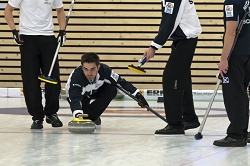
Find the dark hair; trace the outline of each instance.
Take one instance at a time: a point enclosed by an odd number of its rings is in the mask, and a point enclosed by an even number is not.
[[[86,62],[89,63],[93,63],[94,62],[98,67],[100,63],[100,61],[99,56],[95,53],[84,53],[81,57],[81,65],[84,65],[82,64]]]

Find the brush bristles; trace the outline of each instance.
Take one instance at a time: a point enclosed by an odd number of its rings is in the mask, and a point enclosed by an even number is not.
[[[42,81],[53,84],[57,84],[58,82],[52,79],[49,79],[41,76],[41,78],[39,75],[38,79],[40,79]]]
[[[141,74],[145,74],[147,72],[145,70],[138,67],[132,66],[134,65],[129,65],[128,68],[129,69],[136,72]]]

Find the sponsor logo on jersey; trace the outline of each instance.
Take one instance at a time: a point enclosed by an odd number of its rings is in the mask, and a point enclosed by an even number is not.
[[[229,77],[223,77],[223,83],[229,83]]]
[[[113,78],[117,83],[119,76],[119,75],[112,70],[111,74],[111,78]]]
[[[166,4],[164,12],[170,14],[174,13],[173,12],[174,7],[174,3],[170,2],[166,2]]]
[[[233,5],[225,5],[225,11],[226,17],[233,17]]]

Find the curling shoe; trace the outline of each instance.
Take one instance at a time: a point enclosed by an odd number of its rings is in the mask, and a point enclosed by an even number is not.
[[[93,122],[97,125],[101,125],[101,118],[99,117]]]
[[[58,117],[57,114],[53,114],[51,115],[46,115],[46,121],[47,123],[52,125],[52,127],[62,127],[63,125],[63,124]]]
[[[183,121],[184,126],[184,130],[192,129],[196,128],[200,126],[200,122],[199,121],[191,122],[187,122]]]
[[[181,128],[179,129],[169,125],[168,124],[165,128],[161,129],[155,131],[155,134],[169,135],[176,134],[185,134],[184,129],[185,128]]]
[[[31,129],[42,129],[43,127],[43,121],[41,120],[34,120],[31,126]]]
[[[246,146],[247,142],[246,144],[245,138],[237,139],[232,138],[228,136],[227,136],[224,138],[219,140],[215,140],[213,143],[213,145],[221,147],[242,147]]]

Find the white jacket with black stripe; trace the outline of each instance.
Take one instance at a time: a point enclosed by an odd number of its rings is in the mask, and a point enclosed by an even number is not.
[[[191,0],[162,0],[162,17],[159,29],[158,34],[152,42],[151,45],[152,46],[158,49],[162,47],[170,37],[173,40],[183,39],[196,38],[202,31],[202,30],[197,13],[194,4],[195,3]]]

